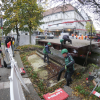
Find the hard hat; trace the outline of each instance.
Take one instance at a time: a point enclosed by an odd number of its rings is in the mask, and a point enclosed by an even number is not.
[[[50,41],[49,43],[48,41],[47,45],[51,45]]]
[[[61,54],[66,53],[68,53],[68,50],[66,49],[62,49]]]

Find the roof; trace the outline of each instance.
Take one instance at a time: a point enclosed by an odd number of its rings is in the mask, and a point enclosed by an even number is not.
[[[43,16],[47,16],[55,13],[61,12],[65,11],[63,12],[76,10],[71,4],[67,4],[65,5],[64,5],[52,8],[43,13]],[[63,8],[64,6],[64,10]]]

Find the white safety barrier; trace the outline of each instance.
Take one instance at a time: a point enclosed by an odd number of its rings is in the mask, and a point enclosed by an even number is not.
[[[13,55],[11,47],[10,48],[6,48],[7,52],[8,51],[11,64],[11,76],[9,77],[10,81],[10,100],[26,100],[22,89],[21,82],[22,84],[26,90],[30,93],[28,89],[23,80],[18,67],[17,63],[13,57]]]
[[[96,96],[100,98],[100,93],[99,93],[95,91],[93,91],[93,94]]]

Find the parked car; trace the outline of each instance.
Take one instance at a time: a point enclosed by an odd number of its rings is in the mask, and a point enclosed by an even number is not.
[[[38,38],[45,39],[45,38],[49,39],[53,39],[54,37],[54,35],[50,32],[49,32],[45,34],[41,33],[38,35],[37,36]]]

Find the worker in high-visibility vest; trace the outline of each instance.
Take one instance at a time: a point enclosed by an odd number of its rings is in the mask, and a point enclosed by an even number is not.
[[[74,34],[72,34],[72,38],[74,39]]]
[[[12,46],[13,55],[14,57],[14,52],[15,44],[14,46],[15,42],[15,39],[13,35],[12,40]]]
[[[83,35],[82,33],[81,38],[83,41]]]
[[[85,35],[85,41],[87,39],[87,35]]]
[[[76,33],[76,38],[77,40],[78,36]]]

